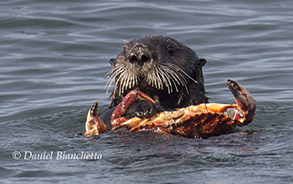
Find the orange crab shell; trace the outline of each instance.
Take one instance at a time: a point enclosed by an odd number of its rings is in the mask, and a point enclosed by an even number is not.
[[[126,127],[132,131],[152,131],[162,133],[169,133],[183,136],[188,137],[200,137],[204,138],[213,135],[218,135],[229,132],[235,128],[236,124],[234,120],[229,116],[229,109],[235,110],[235,105],[220,104],[212,103],[207,104],[202,104],[195,106],[191,106],[173,111],[168,111],[162,112],[148,119],[141,119],[137,117],[129,119],[120,125],[114,128],[115,129],[122,127]]]
[[[125,127],[132,131],[151,131],[161,133],[169,133],[179,135],[186,137],[196,137],[207,138],[211,136],[223,134],[228,132],[234,129],[236,125],[240,126],[244,126],[252,122],[255,115],[256,106],[256,102],[253,97],[246,88],[245,88],[237,82],[227,79],[227,86],[234,96],[236,104],[226,104],[212,103],[193,105],[172,111],[165,111],[156,114],[150,118],[143,119],[136,117],[129,119],[123,116],[123,115],[135,100],[145,100],[153,103],[157,103],[147,95],[140,91],[134,90],[127,94],[113,112],[111,118],[112,129],[117,129],[121,127]],[[89,111],[86,126],[86,131],[85,135],[97,135],[107,131],[110,129],[98,116],[98,106],[96,102]]]

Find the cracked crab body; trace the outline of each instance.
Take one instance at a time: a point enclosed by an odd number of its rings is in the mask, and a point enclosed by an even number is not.
[[[118,129],[125,126],[130,131],[151,131],[159,133],[168,133],[192,138],[197,137],[207,138],[211,136],[223,134],[228,132],[234,129],[236,125],[241,126],[249,124],[254,118],[256,106],[254,99],[247,89],[242,86],[237,82],[231,80],[227,80],[227,85],[235,98],[236,104],[204,103],[197,105],[192,105],[184,108],[180,108],[173,111],[165,111],[157,113],[149,118],[143,118],[135,117],[128,119],[122,115],[132,104],[132,103],[138,99],[148,101],[152,103],[157,103],[147,95],[140,91],[134,90],[126,95],[114,111],[111,118],[112,130]],[[97,102],[89,111],[86,126],[86,130],[85,135],[95,135],[100,134],[111,129],[97,116]]]

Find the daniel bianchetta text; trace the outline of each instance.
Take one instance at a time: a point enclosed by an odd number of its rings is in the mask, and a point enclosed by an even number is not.
[[[23,152],[18,151],[14,151],[12,154],[12,158],[15,160],[23,159],[24,160],[101,160],[102,158],[102,154],[95,152],[86,152],[82,151],[75,153],[68,153],[65,151],[44,151],[40,153],[36,153],[31,151],[21,151]]]

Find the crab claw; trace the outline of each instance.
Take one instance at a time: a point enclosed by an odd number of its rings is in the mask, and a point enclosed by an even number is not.
[[[148,101],[155,104],[156,102],[150,97],[146,94],[138,90],[133,90],[129,92],[118,105],[114,111],[113,112],[111,118],[111,125],[112,123],[113,127],[118,126],[125,121],[117,121],[118,118],[125,113],[130,106],[138,99]]]
[[[90,108],[88,112],[87,119],[85,126],[86,132],[84,134],[85,136],[89,136],[98,135],[107,131],[110,129],[99,117],[98,114],[98,102],[95,102],[91,108]]]
[[[227,81],[227,85],[229,89],[232,93],[235,99],[236,103],[237,110],[235,111],[233,119],[235,119],[237,125],[239,126],[243,126],[248,124],[253,121],[253,119],[255,115],[256,106],[256,102],[252,96],[246,88],[245,88],[237,82],[229,79]]]

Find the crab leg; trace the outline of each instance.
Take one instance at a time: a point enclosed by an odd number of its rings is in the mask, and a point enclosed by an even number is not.
[[[119,118],[120,116],[124,114],[131,105],[132,104],[137,100],[144,100],[148,101],[152,103],[155,103],[155,101],[150,97],[144,93],[138,90],[132,90],[126,95],[118,105],[112,114],[111,119],[111,123],[113,126],[113,127],[117,126],[122,123],[124,119]]]
[[[166,111],[158,113],[149,118],[143,119],[136,117],[129,119],[122,116],[136,100],[145,100],[152,103],[156,103],[153,99],[144,93],[138,90],[130,91],[122,100],[118,105],[112,114],[111,119],[111,123],[113,127],[113,130],[121,127],[125,127],[132,131],[152,131],[162,133],[169,133],[189,137],[201,137],[206,138],[215,135],[219,135],[231,131],[236,125],[241,126],[249,124],[254,118],[256,107],[256,103],[249,91],[235,81],[227,80],[227,86],[235,98],[236,104],[205,103],[197,105],[193,105],[183,108],[177,109],[174,111]],[[95,103],[89,111],[86,124],[86,130],[85,135],[97,135],[109,130],[110,129],[98,116],[98,103]]]
[[[237,105],[236,106],[237,110],[235,110],[234,116],[233,118],[238,126],[243,126],[248,124],[253,121],[253,119],[255,115],[256,106],[256,102],[248,90],[238,83],[234,81],[228,79],[227,81],[227,85],[229,89],[232,93],[235,99]]]
[[[245,88],[237,82],[229,79],[227,81],[227,86],[232,93],[235,99],[236,104],[225,104],[213,103],[201,104],[194,106],[190,106],[186,108],[184,108],[185,111],[196,112],[209,112],[216,113],[225,115],[235,121],[238,126],[243,126],[248,124],[253,121],[253,119],[255,115],[256,106],[256,102],[253,97],[246,88]]]
[[[248,124],[252,121],[255,114],[255,107],[256,109],[255,101],[250,93],[245,88],[235,81],[227,80],[227,85],[235,98],[236,104],[205,103],[202,104],[189,106],[185,108],[178,109],[175,111],[164,111],[148,119],[133,118],[128,120],[127,119],[121,124],[116,127],[117,128],[122,126],[127,127],[132,131],[144,131],[149,130],[163,133],[166,132],[191,137],[197,136],[202,137],[208,137],[212,135],[218,135],[232,130],[236,125],[243,126]]]
[[[227,116],[233,120],[234,120],[237,125],[239,126],[243,126],[248,124],[253,121],[255,114],[256,107],[256,103],[253,97],[246,88],[245,88],[237,82],[229,79],[227,81],[227,86],[232,93],[235,99],[236,104],[222,104],[214,103],[200,104],[196,106],[190,106],[184,109],[184,110],[194,112],[203,112],[222,113],[222,114]]]
[[[98,102],[96,102],[89,110],[88,112],[87,119],[85,126],[86,132],[83,134],[86,136],[98,135],[107,131],[111,129],[99,118],[98,113]]]

